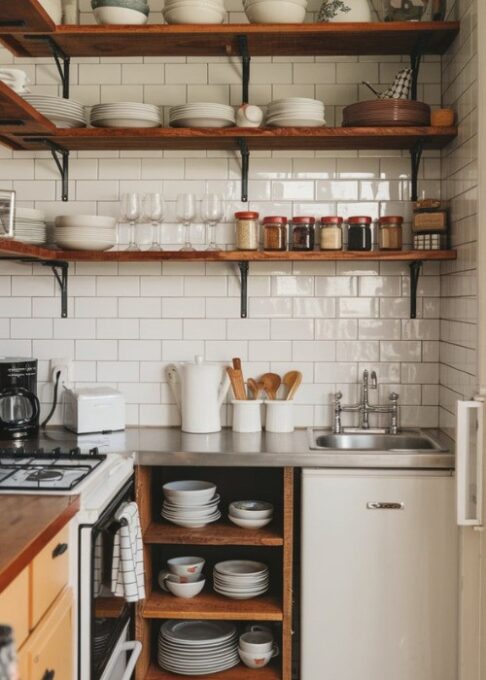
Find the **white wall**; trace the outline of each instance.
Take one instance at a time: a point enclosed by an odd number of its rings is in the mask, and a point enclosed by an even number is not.
[[[59,295],[50,273],[38,266],[0,263],[0,353],[32,354],[40,359],[42,382],[48,377],[48,359],[56,355],[74,358],[76,384],[107,383],[120,387],[128,399],[130,424],[177,424],[178,416],[162,372],[166,364],[203,354],[206,359],[226,362],[238,354],[245,362],[245,374],[254,376],[271,369],[280,372],[297,367],[304,372],[304,383],[297,400],[297,424],[330,424],[330,395],[339,388],[347,401],[357,399],[356,383],[363,368],[377,369],[381,386],[379,396],[384,401],[392,389],[400,393],[403,425],[437,426],[439,419],[439,265],[427,265],[420,283],[417,321],[410,321],[408,267],[399,263],[333,263],[255,264],[251,265],[249,319],[239,320],[239,285],[235,268],[221,264],[73,264],[70,279],[69,320],[59,319]],[[67,212],[117,214],[119,195],[126,190],[163,191],[173,216],[174,200],[180,191],[222,191],[227,199],[228,222],[218,228],[218,244],[231,245],[234,231],[229,216],[241,206],[238,159],[226,152],[81,152],[72,156],[69,204],[59,202],[60,185],[54,165],[47,153],[26,154],[0,149],[0,186],[15,188],[21,205],[44,208],[50,218]],[[409,190],[410,162],[407,154],[396,152],[305,152],[263,152],[251,154],[250,206],[263,214],[368,215],[401,214],[410,217]],[[75,59],[72,66],[72,97],[88,104],[120,100],[156,102],[166,107],[186,101],[207,100],[238,104],[242,92],[238,66],[225,59],[164,58],[100,59]],[[324,99],[329,124],[340,124],[342,107],[368,95],[359,82],[365,78],[384,89],[407,60],[394,57],[264,58],[252,60],[251,100],[259,105],[283,96],[309,96]],[[17,60],[30,73],[35,93],[59,94],[55,66],[48,60]],[[419,96],[437,106],[441,97],[441,59],[430,56],[423,64]],[[420,190],[433,197],[441,195],[441,154],[428,152],[422,165]],[[178,248],[183,237],[177,224],[164,225],[164,240],[167,248]],[[47,409],[51,387],[41,383],[41,399]],[[203,231],[199,224],[193,228],[193,239],[202,247]],[[13,63],[13,57],[2,50],[0,64]],[[231,0],[231,9],[241,9],[241,3]],[[241,18],[237,11],[229,17],[234,21]]]

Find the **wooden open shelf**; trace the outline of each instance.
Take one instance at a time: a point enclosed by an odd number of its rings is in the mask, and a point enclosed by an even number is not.
[[[42,32],[51,32],[56,30],[56,25],[42,6],[37,0],[19,0],[11,2],[5,0],[1,2],[0,19],[0,32],[24,34],[26,31],[31,32],[39,31]]]
[[[166,522],[154,522],[150,524],[143,537],[144,542],[150,544],[191,545],[216,545],[221,546],[225,545],[244,546],[282,546],[284,542],[282,532],[279,528],[272,523],[263,528],[255,530],[244,529],[233,524],[227,520],[214,523],[200,529],[183,528]]]
[[[2,3],[2,13],[7,10],[9,18],[20,17],[19,5],[27,7],[34,23],[20,32],[0,28],[0,40],[18,57],[42,57],[51,56],[48,44],[29,35],[29,31],[42,30],[70,57],[175,56],[223,56],[240,55],[239,36],[246,35],[250,56],[272,56],[395,55],[412,54],[419,41],[423,41],[423,54],[444,54],[459,32],[459,22],[402,22],[283,24],[165,25],[125,26],[57,26],[42,24],[38,3],[33,0],[24,0],[20,2]]]
[[[168,593],[153,591],[146,600],[142,608],[142,616],[147,619],[194,619],[248,621],[283,621],[283,611],[280,599],[270,594],[247,600],[236,600],[230,599],[208,590],[191,599],[178,598]],[[206,588],[210,587],[206,583]]]
[[[0,134],[30,134],[51,135],[55,133],[56,127],[46,118],[20,96],[4,83],[0,81]]]
[[[208,677],[212,680],[251,680],[255,677],[255,680],[281,680],[281,674],[277,665],[271,664],[263,668],[254,671],[241,664],[226,671],[212,674]],[[153,663],[149,668],[144,680],[181,680],[182,675],[174,674],[163,670]]]

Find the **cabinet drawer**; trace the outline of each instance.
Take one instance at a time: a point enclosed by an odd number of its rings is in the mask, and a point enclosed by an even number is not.
[[[73,611],[72,594],[70,590],[66,589],[32,634],[21,651],[22,662],[21,667],[23,674],[20,680],[42,680],[46,677],[56,680],[72,680],[73,676]]]
[[[31,567],[31,602],[30,625],[31,630],[36,626],[44,614],[54,601],[57,596],[68,583],[69,573],[69,526],[66,526],[51,540],[32,562]]]
[[[16,645],[19,648],[27,638],[29,631],[29,580],[28,573],[29,569],[27,566],[4,591],[0,595],[0,624],[12,626],[14,633]]]

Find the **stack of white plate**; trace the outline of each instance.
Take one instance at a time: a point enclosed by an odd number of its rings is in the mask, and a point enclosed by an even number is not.
[[[243,0],[245,12],[250,23],[278,23],[282,24],[291,23],[301,23],[304,21],[307,7],[307,0]]]
[[[158,662],[161,668],[170,672],[190,676],[203,675],[225,671],[239,664],[237,630],[233,623],[228,622],[189,620],[184,621],[168,620],[160,628],[158,640]]]
[[[116,219],[109,217],[85,215],[68,215],[64,216],[58,216],[55,221],[55,240],[57,245],[63,249],[72,250],[85,250],[104,251],[113,247],[116,243]]]
[[[184,480],[166,483],[163,487],[164,499],[161,516],[165,519],[179,526],[194,528],[199,528],[222,518],[219,509],[220,495],[216,493],[216,486],[210,482],[191,480]]]
[[[46,243],[47,239],[47,234],[46,217],[43,211],[27,208],[18,207],[15,212],[14,235],[15,240],[20,241],[34,245],[42,245]]]
[[[65,99],[60,97],[32,94],[26,94],[23,98],[59,128],[77,128],[86,126],[86,119],[84,107],[81,103],[71,99]]]
[[[282,99],[271,102],[268,106],[266,118],[266,124],[270,126],[283,127],[318,127],[326,124],[324,113],[325,109],[322,101],[306,98],[295,97]]]
[[[165,0],[163,14],[164,18],[168,24],[219,24],[223,22],[226,14],[226,9],[224,4],[224,0]]]
[[[95,127],[134,128],[149,128],[158,127],[162,124],[160,108],[156,105],[130,102],[120,102],[118,103],[99,104],[92,107],[90,116],[91,124]]]
[[[268,591],[269,587],[269,569],[265,564],[258,562],[246,560],[231,560],[217,563],[214,568],[213,575],[214,591],[220,594],[233,599],[250,599],[258,596]]]
[[[235,126],[235,110],[230,106],[222,104],[208,103],[190,103],[170,108],[170,126],[175,127],[219,128]]]

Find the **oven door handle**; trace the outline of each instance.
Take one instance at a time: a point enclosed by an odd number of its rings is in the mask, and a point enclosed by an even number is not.
[[[130,680],[134,671],[137,662],[142,650],[142,643],[139,641],[128,641],[121,644],[118,649],[116,655],[112,660],[111,666],[115,667],[117,660],[122,653],[131,652],[129,660],[125,671],[120,680]]]

